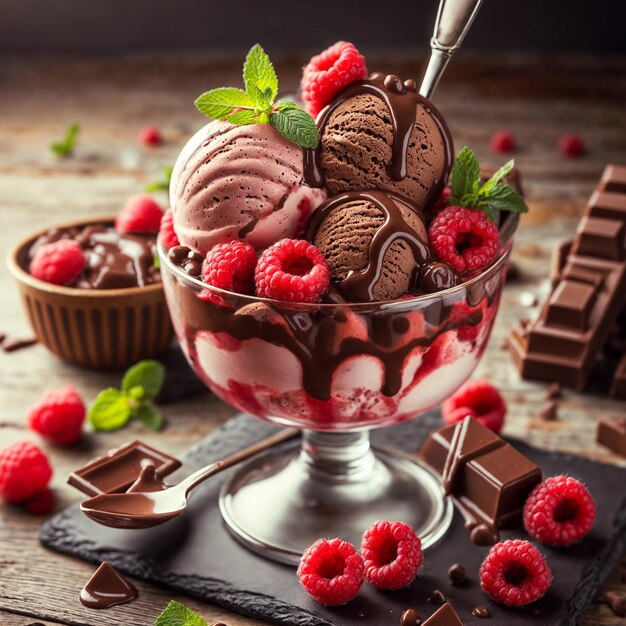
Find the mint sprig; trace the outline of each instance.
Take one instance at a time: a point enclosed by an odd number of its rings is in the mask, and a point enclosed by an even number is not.
[[[162,168],[163,179],[153,181],[145,187],[145,191],[152,193],[158,191],[169,191],[173,170],[173,166],[166,166]]]
[[[57,142],[53,142],[50,146],[51,151],[59,157],[67,157],[72,153],[80,132],[80,127],[78,123],[74,122],[68,127],[62,140]]]
[[[510,160],[496,171],[491,178],[481,185],[480,168],[475,153],[466,146],[457,156],[451,174],[451,188],[452,194],[449,200],[451,204],[484,211],[492,221],[496,221],[498,211],[506,211],[520,213],[526,213],[528,208],[518,191],[508,184],[501,182],[513,169],[515,160]]]
[[[88,414],[88,419],[95,431],[108,431],[120,429],[132,418],[137,419],[152,430],[158,431],[163,427],[164,421],[163,415],[153,401],[158,394],[164,381],[165,369],[163,365],[157,361],[151,360],[142,360],[127,370],[123,377],[120,389],[108,388],[99,393],[90,408]]]
[[[209,117],[230,122],[236,125],[262,124],[269,123],[288,140],[303,148],[316,148],[319,142],[319,134],[313,118],[296,104],[288,100],[275,101],[278,93],[279,81],[271,61],[260,45],[256,44],[250,50],[244,63],[243,76],[245,90],[234,88],[217,88],[204,93],[196,99],[195,104],[199,111]]]
[[[172,600],[158,617],[154,626],[208,626],[206,621],[201,617],[180,603]]]

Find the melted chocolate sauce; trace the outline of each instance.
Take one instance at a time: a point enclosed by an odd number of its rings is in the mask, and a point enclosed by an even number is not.
[[[120,574],[115,568],[105,561],[100,566],[82,590],[79,597],[81,603],[88,608],[97,609],[107,609],[117,605],[123,604],[136,598],[138,594],[137,589]]]

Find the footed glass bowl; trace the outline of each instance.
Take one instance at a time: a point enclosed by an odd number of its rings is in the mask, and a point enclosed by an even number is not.
[[[512,217],[505,226],[503,254],[489,268],[462,285],[434,294],[382,303],[292,304],[236,294],[209,287],[186,273],[169,259],[165,250],[159,246],[164,289],[175,331],[190,365],[214,393],[234,407],[260,418],[303,430],[302,447],[288,446],[262,454],[238,469],[223,488],[219,505],[228,527],[243,544],[267,557],[296,564],[304,549],[318,538],[339,536],[359,545],[361,533],[376,519],[401,520],[412,524],[426,549],[446,533],[452,514],[451,505],[443,498],[438,479],[413,459],[370,447],[368,429],[388,426],[412,418],[441,403],[471,375],[485,348],[496,316],[517,217]]]

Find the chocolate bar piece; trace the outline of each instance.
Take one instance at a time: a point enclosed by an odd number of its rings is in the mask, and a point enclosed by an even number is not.
[[[552,265],[553,291],[537,319],[522,330],[517,324],[512,330],[508,343],[512,358],[523,377],[554,382],[577,389],[583,389],[587,384],[597,357],[605,347],[613,326],[626,305],[626,265],[625,254],[626,210],[626,166],[607,166],[597,191],[592,195],[575,238],[570,247],[567,242],[559,247]]]
[[[180,461],[142,442],[137,440],[110,451],[104,456],[95,459],[82,468],[71,473],[67,482],[89,496],[93,496],[105,493],[122,493],[136,481],[146,464],[153,464],[157,475],[162,478],[170,474],[181,466]]]
[[[596,433],[596,442],[606,447],[620,455],[626,457],[626,418],[610,417],[603,417],[598,423]]]
[[[422,623],[422,626],[463,626],[463,623],[450,603],[445,603],[432,615]]]
[[[541,482],[541,471],[536,465],[497,435],[470,416],[463,421],[432,432],[420,452],[420,459],[441,476],[445,492],[451,495],[466,519],[466,525],[470,528],[483,524],[493,530],[514,526],[520,523],[523,506],[532,489]]]

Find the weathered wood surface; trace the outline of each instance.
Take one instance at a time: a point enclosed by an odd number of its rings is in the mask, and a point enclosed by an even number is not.
[[[536,309],[523,307],[519,295],[528,291],[544,298],[550,252],[554,245],[572,233],[578,216],[606,161],[626,163],[626,76],[624,60],[517,58],[489,59],[465,57],[452,65],[435,99],[449,121],[457,147],[467,144],[476,150],[485,164],[501,162],[487,151],[490,132],[506,126],[516,134],[520,148],[515,156],[522,170],[531,209],[519,232],[514,258],[522,269],[523,279],[507,287],[493,338],[477,373],[494,381],[505,392],[510,410],[506,431],[539,446],[575,452],[614,462],[621,462],[592,442],[596,420],[604,413],[625,414],[625,403],[566,391],[560,405],[558,421],[547,423],[537,418],[545,386],[520,380],[501,345],[513,319],[530,316]],[[77,217],[116,212],[126,197],[160,175],[159,167],[172,163],[185,138],[204,121],[191,105],[193,98],[208,87],[239,82],[239,60],[217,63],[200,54],[171,56],[145,55],[112,59],[4,58],[0,67],[0,253],[4,257],[13,241],[37,228]],[[39,521],[12,507],[0,505],[0,626],[25,626],[34,622],[86,626],[121,624],[150,626],[172,594],[166,590],[139,582],[140,600],[103,613],[83,609],[76,595],[94,568],[90,565],[43,550],[36,541]],[[64,484],[68,472],[95,455],[136,436],[179,453],[227,419],[234,410],[208,395],[167,406],[168,428],[164,434],[150,434],[135,424],[120,432],[91,435],[77,448],[61,450],[46,446],[55,467],[54,485],[60,508],[75,500],[77,494]],[[47,389],[71,382],[89,399],[118,376],[82,371],[60,362],[38,346],[10,354],[0,353],[0,419],[23,422],[26,409]],[[0,332],[16,338],[30,336],[10,275],[0,270],[1,305]],[[83,128],[75,157],[61,162],[53,157],[46,147],[75,119]],[[558,155],[555,145],[558,135],[571,130],[581,133],[590,150],[585,158],[567,161]],[[222,621],[232,626],[251,626],[257,622],[187,598],[184,603],[201,612],[209,623]],[[168,139],[164,147],[149,149],[139,146],[135,136],[143,123],[156,123]],[[588,612],[584,625],[623,625],[598,598]],[[389,68],[406,77],[419,74],[419,63],[382,59],[370,66]],[[290,59],[281,75],[285,91],[295,88],[300,60]],[[605,587],[626,592],[625,561]],[[0,445],[31,435],[19,430],[0,429]]]

